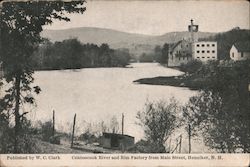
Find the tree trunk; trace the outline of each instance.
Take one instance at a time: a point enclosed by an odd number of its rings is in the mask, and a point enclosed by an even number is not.
[[[15,118],[15,134],[14,138],[15,136],[14,147],[14,153],[18,153],[18,140],[19,132],[21,127],[20,120],[19,108],[20,100],[20,76],[21,75],[17,74],[15,80],[15,103],[16,101],[14,110]]]

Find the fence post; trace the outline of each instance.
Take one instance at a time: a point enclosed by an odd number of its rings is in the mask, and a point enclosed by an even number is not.
[[[53,127],[53,137],[55,134],[55,111],[53,109],[53,120],[52,118],[53,123],[52,121],[53,125],[52,124]]]
[[[71,149],[73,147],[74,135],[75,128],[76,114],[74,115],[73,126],[72,134],[71,145]]]
[[[124,114],[122,112],[122,135],[124,135]]]
[[[192,125],[188,124],[188,129],[189,143],[189,153],[191,153],[191,126]]]
[[[169,153],[171,153],[171,137],[170,135],[169,146]]]
[[[181,153],[181,149],[182,139],[182,135],[180,135],[180,139],[179,148],[179,153]]]

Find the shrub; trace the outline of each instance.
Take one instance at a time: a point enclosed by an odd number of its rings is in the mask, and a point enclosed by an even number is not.
[[[198,60],[194,60],[190,61],[186,64],[181,64],[180,69],[182,71],[186,73],[192,74],[198,71],[202,66],[202,62]]]
[[[159,145],[158,144],[143,140],[141,140],[137,142],[133,148],[128,151],[134,152],[145,153],[164,153],[166,152],[165,148],[163,144]]]
[[[171,98],[169,102],[164,102],[162,101],[154,103],[148,102],[145,106],[145,110],[141,111],[137,113],[137,120],[138,118],[140,122],[139,125],[140,125],[144,128],[144,132],[149,146],[148,147],[150,152],[166,152],[164,146],[167,139],[180,124],[180,122],[177,118],[177,114],[180,110],[179,111],[180,108],[177,102],[174,98]]]
[[[42,140],[49,142],[51,137],[53,136],[53,126],[51,121],[48,121],[44,123],[40,123],[41,128]]]
[[[13,152],[20,153],[36,153],[37,147],[36,148],[36,143],[34,137],[32,136],[33,130],[30,123],[31,122],[24,118],[22,120],[22,125],[20,129],[19,130],[19,134],[17,137],[18,146],[15,151],[14,149],[15,137],[15,131],[13,127],[7,122],[9,121],[2,116],[4,115],[0,115],[0,152],[1,154],[5,153],[15,153]]]

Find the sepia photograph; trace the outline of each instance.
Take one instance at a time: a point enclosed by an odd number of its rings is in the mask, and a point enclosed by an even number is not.
[[[39,0],[9,1],[5,0],[0,3],[0,156],[5,158],[0,158],[0,166],[9,166],[9,161],[34,159],[60,160],[60,155],[70,155],[71,160],[102,160],[123,160],[126,165],[126,159],[130,162],[138,160],[150,161],[155,160],[178,160],[220,160],[224,158],[216,155],[238,155],[249,156],[250,149],[250,2],[243,0],[207,0],[203,1],[193,0],[67,0]],[[48,157],[34,157],[31,155],[49,155]],[[245,162],[250,163],[248,157]]]

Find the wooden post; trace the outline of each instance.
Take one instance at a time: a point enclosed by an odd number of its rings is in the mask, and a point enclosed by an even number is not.
[[[191,126],[192,125],[188,124],[188,130],[189,144],[189,153],[191,153]]]
[[[53,109],[53,116],[52,123],[53,125],[52,124],[53,128],[53,137],[55,134],[55,111]]]
[[[122,112],[122,135],[124,135],[124,114]]]
[[[181,153],[181,149],[182,139],[182,135],[180,135],[179,150],[179,153]]]
[[[72,134],[71,145],[71,149],[73,147],[74,135],[75,128],[76,114],[74,115],[73,126]]]
[[[169,153],[171,153],[171,137],[170,135],[169,146]]]

